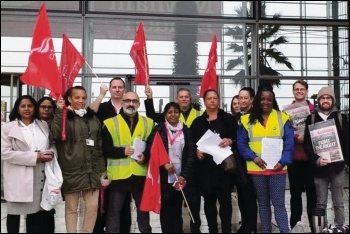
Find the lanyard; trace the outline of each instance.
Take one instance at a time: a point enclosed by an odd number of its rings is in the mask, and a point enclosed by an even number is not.
[[[19,121],[19,122],[21,125],[23,127],[28,131],[32,133],[33,137],[32,140],[33,138],[33,142],[35,149],[36,153],[38,150],[37,145],[36,132],[36,128],[35,119],[33,122],[33,128],[32,126],[33,131],[29,128],[20,120]]]
[[[176,139],[178,137],[182,134],[183,130],[182,129],[177,131],[177,132],[172,138],[172,133],[170,129],[167,127],[167,134],[170,145],[172,145]]]

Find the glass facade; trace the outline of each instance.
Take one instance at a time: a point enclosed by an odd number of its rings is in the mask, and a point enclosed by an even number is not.
[[[98,95],[101,82],[108,84],[110,79],[114,76],[126,77],[128,89],[137,91],[141,98],[145,98],[142,86],[133,86],[132,79],[136,69],[129,53],[138,25],[142,21],[145,29],[151,84],[154,91],[156,108],[175,98],[176,88],[190,86],[192,94],[196,98],[202,75],[206,68],[212,36],[216,33],[218,40],[217,51],[218,55],[217,72],[219,79],[222,107],[228,111],[232,96],[238,93],[241,86],[250,86],[256,89],[260,82],[267,79],[277,84],[274,89],[280,107],[288,104],[293,100],[292,87],[294,81],[301,78],[309,82],[309,100],[323,85],[332,85],[336,92],[337,102],[343,111],[348,111],[349,75],[349,42],[348,3],[343,1],[164,1],[44,1],[47,8],[57,59],[59,63],[62,43],[62,34],[65,33],[85,58],[87,63],[77,77],[75,84],[83,85],[91,95],[89,101],[93,100]],[[33,93],[41,95],[44,91],[24,86],[17,79],[25,71],[28,61],[33,31],[41,1],[1,1],[1,81],[2,99],[8,112],[18,95],[25,93]],[[108,93],[105,100],[109,99]]]

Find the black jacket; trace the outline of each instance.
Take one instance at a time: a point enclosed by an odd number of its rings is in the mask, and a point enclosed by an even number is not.
[[[316,164],[319,158],[320,158],[314,151],[310,135],[310,132],[308,127],[311,123],[311,115],[308,116],[305,122],[306,126],[304,134],[304,143],[303,145],[306,153],[313,164],[314,168],[315,177],[328,177],[331,171],[338,173],[344,169],[346,162],[347,166],[349,162],[349,132],[348,134],[349,129],[348,122],[346,116],[342,114],[342,121],[343,123],[341,128],[338,116],[338,111],[334,111],[328,116],[328,120],[334,118],[343,154],[344,161],[335,162],[331,163],[326,166],[319,166]],[[319,122],[324,121],[319,115],[318,111],[315,109],[315,123]]]
[[[181,167],[181,176],[184,177],[187,183],[185,190],[193,186],[194,174],[194,170],[195,150],[196,150],[194,141],[192,135],[191,131],[184,123],[183,127],[184,139],[185,143],[182,154]],[[169,152],[167,130],[164,122],[155,126],[152,132],[147,141],[147,146],[144,154],[146,158],[149,158],[150,151],[156,132],[159,132],[163,143],[168,153]],[[162,199],[169,199],[168,184],[168,173],[162,165],[160,171],[161,193]]]
[[[206,154],[203,160],[198,160],[197,162],[195,174],[196,180],[198,184],[201,195],[204,195],[218,188],[223,189],[230,189],[232,186],[232,175],[224,171],[222,164],[217,165],[213,160],[213,156]],[[194,120],[191,127],[195,142],[197,142],[206,132],[209,128],[217,133],[219,133],[221,138],[230,138],[234,142],[236,142],[237,122],[235,117],[221,109],[219,109],[218,116],[216,120],[210,122],[210,124],[207,120],[208,116],[205,112]],[[235,143],[231,147],[233,152],[235,149]]]

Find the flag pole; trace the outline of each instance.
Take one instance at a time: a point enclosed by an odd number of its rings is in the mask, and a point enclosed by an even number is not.
[[[195,223],[194,219],[192,215],[191,211],[186,198],[185,196],[182,188],[181,185],[179,187],[182,194],[187,207],[193,223]],[[174,173],[176,180],[177,183],[178,181],[178,175],[177,177],[176,173]]]
[[[100,84],[102,84],[102,82],[98,76],[97,77],[96,73],[94,73],[91,67],[87,62],[85,59],[86,66],[87,65],[88,66],[97,79],[99,80]]]
[[[146,48],[147,47],[143,46],[144,54],[145,68],[146,80],[147,86],[149,83],[149,74],[147,72],[148,68],[147,70],[148,64],[146,64],[147,60],[146,62]]]

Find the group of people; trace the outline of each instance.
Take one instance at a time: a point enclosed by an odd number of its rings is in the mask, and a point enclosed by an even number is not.
[[[8,206],[7,226],[8,232],[19,233],[19,215],[27,215],[26,224],[27,232],[49,233],[54,231],[54,210],[44,212],[40,207],[41,195],[45,178],[44,163],[57,156],[64,180],[61,190],[65,200],[65,216],[67,233],[77,233],[78,204],[81,195],[85,203],[82,232],[107,233],[130,232],[131,222],[130,201],[134,199],[137,210],[137,224],[141,233],[152,233],[149,212],[140,209],[149,161],[158,156],[152,153],[152,147],[158,133],[169,157],[159,167],[161,194],[160,222],[163,233],[183,233],[182,208],[184,204],[184,196],[192,218],[190,222],[191,233],[201,233],[200,203],[204,199],[204,210],[210,233],[232,233],[232,189],[236,186],[241,223],[238,233],[256,233],[258,212],[261,222],[261,232],[271,233],[271,204],[273,205],[276,222],[281,233],[288,233],[302,218],[302,191],[307,191],[307,213],[312,231],[312,212],[314,208],[327,209],[328,188],[330,184],[335,215],[334,225],[341,229],[345,222],[343,198],[343,168],[348,162],[348,123],[346,117],[339,118],[335,104],[335,94],[329,86],[320,90],[317,97],[318,105],[316,109],[307,99],[308,84],[300,79],[293,84],[294,103],[300,106],[308,106],[315,117],[308,116],[304,121],[305,133],[295,132],[289,114],[280,110],[271,85],[261,83],[256,94],[253,88],[243,87],[231,101],[231,114],[220,108],[220,98],[218,92],[212,89],[206,90],[203,97],[204,111],[192,107],[190,90],[182,88],[178,90],[176,101],[167,103],[162,113],[156,113],[154,109],[152,88],[145,86],[146,117],[138,113],[141,102],[137,93],[126,90],[124,80],[115,76],[110,82],[109,87],[101,84],[100,95],[86,108],[87,93],[82,86],[74,86],[55,102],[47,96],[36,102],[29,94],[18,98],[10,115],[10,122],[1,127],[1,158],[4,162],[4,191]],[[345,161],[329,162],[314,152],[308,125],[334,118]],[[221,137],[218,147],[231,149],[238,169],[233,174],[225,171],[223,164],[216,164],[213,155],[198,149],[196,144],[209,129]],[[285,188],[287,174],[290,182],[291,204],[291,215],[289,222],[285,205]],[[277,148],[278,160],[269,159],[263,147],[269,139]],[[134,141],[144,141],[145,151],[136,153]],[[104,179],[110,182],[106,190],[100,194],[101,183]],[[101,103],[108,90],[111,96],[108,102]],[[65,121],[66,139],[62,139],[62,130]],[[52,152],[50,157],[43,155],[44,151]],[[221,221],[220,228],[217,219],[218,213]]]

